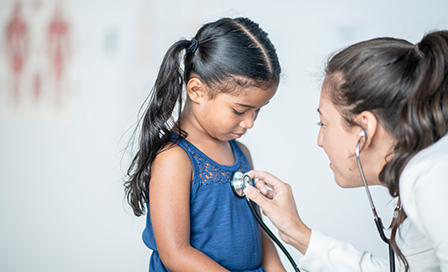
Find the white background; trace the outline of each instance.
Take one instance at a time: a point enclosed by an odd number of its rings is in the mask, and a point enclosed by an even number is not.
[[[254,128],[240,140],[251,150],[256,169],[265,170],[292,184],[299,213],[308,226],[349,242],[359,249],[365,249],[376,255],[386,257],[387,249],[377,234],[364,189],[341,189],[335,184],[327,156],[316,144],[318,115],[316,111],[325,61],[332,52],[355,42],[380,36],[400,37],[415,43],[427,32],[434,29],[448,29],[448,2],[444,0],[417,1],[413,0],[347,0],[343,1],[325,0],[307,1],[289,0],[213,1],[201,0],[145,1],[141,0],[113,1],[66,0],[62,2],[71,25],[72,57],[70,80],[72,94],[62,109],[41,108],[8,106],[6,84],[8,77],[5,62],[5,23],[11,12],[14,1],[0,0],[0,88],[0,154],[0,272],[32,271],[147,271],[150,252],[140,240],[146,219],[134,217],[124,200],[122,181],[129,157],[122,152],[128,141],[140,107],[152,86],[162,58],[167,48],[180,38],[190,39],[202,24],[223,17],[247,16],[258,22],[268,32],[277,49],[283,71],[283,77],[277,93],[269,105],[262,110]],[[374,186],[371,192],[385,225],[389,224],[393,205],[386,189]],[[47,8],[54,6],[56,1],[41,0],[39,4]],[[295,259],[299,260],[300,253],[288,246]],[[284,256],[279,252],[288,271],[293,271]],[[37,1],[22,1],[27,9]],[[27,17],[31,22],[38,19]]]

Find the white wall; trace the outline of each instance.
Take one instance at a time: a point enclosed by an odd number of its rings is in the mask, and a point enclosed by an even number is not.
[[[65,83],[66,100],[58,106],[48,102],[37,104],[24,97],[15,105],[11,97],[12,80],[7,67],[5,29],[14,1],[0,0],[0,261],[0,271],[147,271],[150,252],[140,241],[145,219],[134,217],[124,201],[121,179],[126,168],[127,155],[122,161],[122,150],[130,136],[129,130],[136,120],[138,109],[151,87],[165,50],[180,37],[191,38],[201,24],[225,16],[247,16],[258,22],[267,31],[277,48],[283,70],[283,79],[276,96],[261,113],[254,129],[241,139],[250,148],[256,168],[269,171],[292,184],[300,215],[309,226],[350,242],[357,247],[385,257],[388,250],[377,235],[364,189],[343,190],[336,185],[325,154],[316,144],[318,115],[316,111],[324,61],[332,51],[355,42],[379,36],[394,36],[416,42],[430,29],[448,29],[447,4],[446,0],[396,0],[362,1],[354,0],[336,1],[328,0],[306,1],[285,0],[217,1],[196,0],[154,1],[133,0],[123,1],[74,1],[22,1],[28,19],[35,28],[43,23],[56,3],[62,2],[71,26],[71,61]],[[393,204],[385,188],[372,188],[374,200],[384,221],[388,225]],[[33,37],[32,50],[38,57],[45,37]],[[46,66],[40,65],[44,79],[49,78]],[[299,260],[300,254],[288,246],[293,256]],[[282,255],[285,267],[292,272],[288,262]]]

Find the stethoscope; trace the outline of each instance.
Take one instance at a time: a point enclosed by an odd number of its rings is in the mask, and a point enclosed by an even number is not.
[[[382,240],[388,245],[389,251],[389,257],[390,271],[393,272],[395,271],[395,265],[394,252],[390,243],[390,241],[386,236],[384,232],[384,227],[381,218],[377,214],[376,209],[374,204],[363,172],[360,160],[360,145],[362,138],[365,138],[366,134],[365,130],[363,129],[360,134],[360,137],[357,144],[355,152],[356,157],[359,170],[365,189],[368,198],[373,214],[376,227]]]
[[[288,259],[291,264],[296,272],[300,272],[295,262],[289,253],[283,245],[266,225],[262,220],[256,209],[255,205],[250,199],[246,197],[247,203],[255,218],[258,223],[271,238],[278,246],[283,252]],[[244,190],[248,184],[249,185],[254,186],[254,181],[247,175],[237,170],[233,175],[231,182],[231,187],[235,195],[240,198],[245,198]]]
[[[390,271],[395,272],[395,265],[394,252],[391,246],[390,241],[386,236],[384,232],[384,227],[381,219],[378,215],[369,190],[362,168],[360,160],[360,145],[362,138],[365,138],[366,134],[364,129],[360,132],[360,137],[356,147],[355,153],[359,170],[365,189],[373,214],[376,227],[382,240],[388,245],[389,251],[389,257]],[[295,262],[289,253],[286,249],[282,244],[265,224],[256,210],[255,205],[250,199],[246,197],[248,205],[257,221],[260,225],[271,238],[279,247],[283,252],[293,267],[295,271],[301,272],[300,271]],[[254,186],[254,181],[247,175],[237,170],[233,175],[231,182],[231,187],[235,195],[240,198],[245,198],[244,191],[247,185]]]

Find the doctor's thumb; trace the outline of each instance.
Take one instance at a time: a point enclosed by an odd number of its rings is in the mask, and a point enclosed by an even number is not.
[[[248,198],[256,203],[263,209],[267,201],[265,197],[255,188],[252,186],[248,185],[244,190],[244,193]]]

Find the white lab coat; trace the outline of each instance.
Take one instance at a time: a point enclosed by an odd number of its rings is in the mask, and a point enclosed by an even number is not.
[[[417,272],[421,271],[430,272],[442,271],[448,272],[448,134],[434,144],[420,152],[409,161],[400,178],[400,195],[403,207],[408,216],[401,232],[402,241],[398,241],[401,250],[409,263],[411,272]],[[303,271],[315,272],[322,271],[389,271],[389,260],[381,258],[376,258],[367,252],[358,250],[348,243],[327,236],[316,230],[312,230],[310,242],[306,252],[299,264],[299,268]],[[397,271],[403,271],[403,268],[396,258]]]
[[[424,261],[431,262],[439,265],[439,270],[424,270],[427,271],[448,271],[448,135],[446,135],[434,144],[420,152],[409,161],[402,174],[400,180],[400,197],[405,211],[416,230],[421,234],[421,237],[410,237],[409,242],[405,239],[402,251],[408,257],[411,267],[414,263],[416,267],[420,267]],[[425,246],[429,252],[433,252],[433,256],[426,256],[427,259],[420,258],[418,252],[424,249]],[[418,238],[421,240],[419,244],[414,244]],[[418,269],[414,271],[424,271]]]

